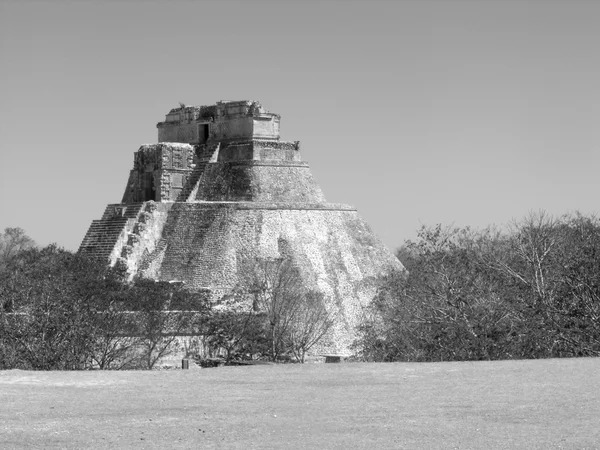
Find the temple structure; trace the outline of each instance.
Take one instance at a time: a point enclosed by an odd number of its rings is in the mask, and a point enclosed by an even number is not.
[[[240,254],[267,258],[290,257],[299,268],[306,286],[322,292],[336,319],[335,325],[320,347],[324,352],[345,354],[356,335],[356,328],[375,292],[378,277],[392,270],[403,270],[402,265],[378,239],[352,206],[328,203],[305,162],[301,159],[299,141],[282,141],[279,134],[280,116],[267,111],[256,101],[222,101],[210,106],[181,106],[168,112],[164,122],[158,123],[158,143],[143,145],[134,155],[134,161],[121,203],[107,205],[101,219],[93,221],[80,247],[80,251],[126,267],[131,277],[138,275],[159,280],[181,281],[190,289],[210,289],[217,298],[236,285]]]

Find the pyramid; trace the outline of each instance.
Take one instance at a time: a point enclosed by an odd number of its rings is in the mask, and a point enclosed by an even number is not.
[[[280,116],[266,111],[257,101],[222,101],[210,106],[180,106],[169,111],[164,122],[158,123],[158,143],[142,145],[134,155],[134,162],[121,203],[107,205],[100,220],[93,221],[80,247],[80,252],[124,265],[131,277],[137,275],[158,280],[183,282],[188,289],[209,289],[216,298],[230,290],[236,284],[240,251],[258,258],[290,257],[299,268],[304,286],[322,292],[336,323],[321,344],[320,352],[347,355],[367,306],[376,292],[378,278],[392,270],[403,270],[401,263],[381,242],[353,207],[343,204],[328,203],[311,173],[308,164],[301,159],[299,141],[282,141],[279,134]]]

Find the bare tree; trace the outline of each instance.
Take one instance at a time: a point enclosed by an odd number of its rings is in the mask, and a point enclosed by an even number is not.
[[[17,227],[14,228],[6,227],[3,233],[0,233],[0,270],[3,270],[9,259],[15,256],[19,252],[34,247],[36,243],[30,237],[26,235],[24,229]]]
[[[311,291],[304,295],[285,337],[286,346],[290,349],[298,362],[304,363],[306,353],[326,335],[333,325],[333,315],[327,310],[322,293]]]
[[[225,350],[225,359],[228,364],[238,355],[248,353],[252,356],[262,350],[264,316],[255,310],[252,306],[252,301],[248,302],[243,293],[235,291],[231,294],[224,296],[218,304],[213,307],[207,320],[206,329],[206,338],[211,350]]]
[[[268,355],[272,361],[278,360],[284,351],[285,345],[285,338],[296,317],[300,307],[304,291],[299,271],[290,258],[285,257],[277,258],[261,258],[241,256],[238,271],[240,290],[250,296],[254,310],[262,312],[266,315],[267,327],[267,337],[269,344]]]
[[[176,352],[179,348],[179,336],[194,334],[199,334],[199,328],[208,312],[208,305],[202,293],[195,295],[184,290],[182,286],[165,282],[142,279],[136,279],[128,298],[133,307],[132,313],[136,322],[135,331],[140,343],[142,351],[142,368],[152,369],[159,360]]]
[[[560,235],[561,230],[558,221],[544,211],[531,212],[521,221],[512,223],[512,255],[516,256],[511,262],[497,261],[501,268],[509,275],[530,288],[543,303],[551,303],[553,298],[555,285],[553,277],[556,255],[559,251]]]
[[[284,353],[291,353],[297,361],[304,362],[306,353],[320,341],[332,327],[333,317],[326,307],[322,294],[308,290],[303,281],[299,268],[290,257],[266,258],[249,257],[243,254],[239,257],[238,272],[239,280],[237,291],[246,295],[254,310],[265,318],[268,347],[267,354],[272,361],[277,361]]]

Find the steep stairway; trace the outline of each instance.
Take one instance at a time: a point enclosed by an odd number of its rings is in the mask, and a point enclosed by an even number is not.
[[[208,160],[198,162],[196,166],[193,170],[185,186],[179,194],[176,201],[179,202],[186,202],[190,200],[190,196],[192,193],[205,169],[206,165],[208,164]]]
[[[111,204],[107,206],[100,220],[93,220],[83,240],[79,250],[82,253],[100,259],[108,260],[118,241],[121,234],[127,227],[129,221],[135,222],[141,210],[143,203],[125,204]]]
[[[184,202],[193,201],[195,198],[190,198],[194,192],[200,178],[204,172],[207,165],[211,160],[216,160],[216,156],[220,149],[220,142],[214,142],[209,144],[201,145],[196,149],[196,167],[194,167],[186,184],[178,196],[176,202]]]

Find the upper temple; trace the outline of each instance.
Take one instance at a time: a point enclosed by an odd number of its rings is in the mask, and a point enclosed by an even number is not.
[[[164,122],[157,123],[158,133],[158,142],[175,142],[195,144],[200,144],[212,141],[221,141],[246,139],[279,140],[280,115],[266,111],[257,101],[244,101],[219,101],[215,105],[203,106],[187,106],[183,104],[169,111]]]

